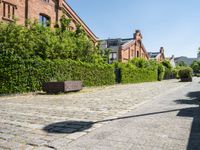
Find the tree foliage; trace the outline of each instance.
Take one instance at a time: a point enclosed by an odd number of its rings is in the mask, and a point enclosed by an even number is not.
[[[37,23],[29,23],[28,28],[12,23],[8,24],[0,23],[0,55],[8,56],[12,55],[14,57],[19,57],[23,59],[36,58],[40,58],[44,60],[48,59],[52,60],[57,59],[66,59],[79,60],[85,62],[93,63],[96,62],[103,63],[103,60],[101,56],[98,48],[94,46],[94,43],[87,37],[85,33],[81,27],[77,25],[77,30],[74,32],[69,29],[70,20],[63,17],[61,20],[61,28],[50,29],[50,27],[44,27]]]
[[[196,61],[194,61],[191,65],[192,70],[193,68],[194,73],[200,73],[200,60]]]
[[[126,63],[115,63],[115,66],[121,70],[121,80],[120,78],[121,83],[133,83],[148,82],[157,81],[158,78],[157,63],[153,64],[155,63],[148,61],[141,58],[135,58]]]
[[[192,68],[188,67],[181,67],[181,70],[180,68],[178,73],[181,80],[184,81],[184,79],[189,79],[187,80],[192,81],[192,70],[193,72]]]
[[[15,59],[10,64],[6,64],[0,67],[0,94],[13,93],[18,93],[36,91],[41,90],[42,84],[46,82],[55,81],[79,80],[82,81],[84,86],[110,85],[115,83],[114,68],[113,66],[106,64],[96,64],[77,61],[69,60],[62,60],[60,59],[56,60],[28,59],[29,60]]]

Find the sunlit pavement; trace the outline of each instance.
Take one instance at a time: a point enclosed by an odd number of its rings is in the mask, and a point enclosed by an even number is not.
[[[118,85],[96,88],[87,88],[78,93],[63,94],[59,95],[32,94],[13,96],[0,97],[0,149],[35,149],[72,149],[76,150],[81,149],[100,149],[104,150],[109,149],[174,149],[185,149],[196,146],[199,146],[196,138],[200,139],[194,131],[200,131],[196,127],[199,122],[197,105],[193,105],[196,103],[195,96],[198,97],[199,85],[199,79],[196,78],[193,83],[182,83],[177,80],[171,80],[159,82],[136,84]]]

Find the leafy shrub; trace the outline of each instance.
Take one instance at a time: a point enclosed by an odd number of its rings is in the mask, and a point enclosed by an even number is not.
[[[197,61],[194,61],[191,65],[192,70],[193,68],[194,73],[197,73],[195,74],[200,73],[200,60]]]
[[[195,77],[200,77],[200,74],[194,74]]]
[[[85,86],[92,86],[112,84],[115,82],[114,71],[113,66],[105,64],[105,63],[99,51],[98,47],[95,47],[91,40],[86,35],[79,25],[75,32],[70,31],[69,28],[70,21],[62,16],[61,24],[61,28],[50,29],[49,27],[44,27],[36,23],[29,23],[27,28],[13,23],[7,24],[0,22],[0,90],[0,94],[5,93],[16,93],[34,91],[40,90],[43,82],[54,81],[77,80],[81,80]]]
[[[172,66],[168,60],[164,60],[163,62],[162,60],[162,64],[165,68],[169,68],[167,69],[172,70],[173,67]]]
[[[45,61],[41,59],[21,60],[15,59],[10,64],[4,63],[0,67],[0,94],[11,93],[17,93],[41,90],[41,87],[44,82],[55,81],[77,80],[81,80],[85,86],[89,86],[108,85],[115,83],[114,68],[113,66],[104,64],[98,65],[100,64],[91,64],[83,62],[70,60],[52,60],[54,61],[47,60]]]
[[[149,62],[142,58],[135,58],[131,60],[130,59],[130,63],[131,63],[137,67],[140,68],[145,68],[149,67]]]
[[[158,80],[160,81],[164,79],[165,71],[165,67],[163,65],[159,63],[158,66]]]
[[[174,78],[179,79],[179,74],[178,76],[179,69],[178,68],[174,68],[172,71],[172,74]]]
[[[188,65],[183,61],[181,61],[177,63],[177,66],[183,67],[187,67]]]
[[[53,31],[51,28],[42,26],[37,23],[33,24],[30,23],[28,28],[18,25],[13,23],[7,24],[0,22],[0,53],[10,53],[19,57],[23,59],[40,58],[44,60],[48,59],[52,60],[57,59],[69,59],[92,63],[98,62],[102,63],[103,61],[98,48],[94,46],[91,40],[87,37],[85,33],[80,26],[77,26],[77,31],[73,32],[67,29],[59,28],[55,28]]]
[[[165,68],[164,80],[165,79],[170,79],[175,77],[173,73],[173,68],[169,61],[168,60],[164,60],[163,62],[162,60],[162,64]]]
[[[192,68],[188,67],[182,67],[179,71],[178,73],[181,80],[186,79],[188,79],[190,82],[192,79]]]
[[[148,65],[135,65],[134,61],[131,61],[127,63],[118,63],[117,66],[121,71],[121,83],[135,83],[148,82],[157,81],[157,68],[155,67],[150,67],[148,62],[147,62],[149,67],[146,66]],[[146,64],[147,63],[142,60],[142,64]]]

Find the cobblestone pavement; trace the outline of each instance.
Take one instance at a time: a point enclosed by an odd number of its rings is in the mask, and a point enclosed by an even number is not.
[[[67,94],[55,95],[35,94],[31,94],[12,96],[4,96],[0,97],[0,149],[24,150],[22,149],[32,150],[71,149],[79,150],[77,149],[109,149],[110,145],[106,145],[106,141],[109,141],[109,138],[114,140],[110,140],[109,144],[119,146],[113,149],[123,149],[127,142],[131,143],[126,148],[138,149],[149,139],[145,138],[138,144],[138,140],[141,136],[148,137],[152,137],[152,141],[159,141],[159,137],[163,142],[162,146],[169,146],[163,140],[169,138],[167,134],[169,130],[168,126],[162,126],[162,122],[174,128],[178,127],[173,124],[174,120],[170,120],[170,114],[174,114],[178,112],[166,113],[165,116],[155,115],[143,117],[132,121],[130,119],[126,119],[115,126],[108,126],[109,132],[98,132],[109,124],[109,121],[101,122],[103,120],[119,117],[129,112],[137,111],[136,107],[143,109],[137,113],[145,113],[145,108],[149,112],[164,109],[174,109],[174,107],[179,108],[186,105],[168,105],[164,107],[165,102],[171,104],[172,102],[165,100],[154,106],[153,104],[146,108],[143,105],[148,102],[154,101],[165,95],[189,85],[188,83],[182,83],[177,80],[169,80],[167,81],[149,83],[122,85],[117,85],[105,87],[93,88],[86,88],[80,92]],[[176,124],[186,122],[181,127],[183,131],[178,137],[174,136],[177,132],[173,129],[172,131],[170,140],[182,144],[181,140],[186,138],[181,136],[183,135],[188,134],[188,126],[191,124],[192,118],[175,118]],[[130,134],[135,134],[135,139],[128,138]],[[98,143],[100,138],[104,140],[98,145],[92,145]],[[84,138],[88,139],[85,146],[84,143]],[[116,144],[116,141],[122,142],[122,145]],[[153,123],[159,119],[160,119],[158,123]],[[130,128],[130,130],[122,130],[120,129],[127,129]],[[152,131],[147,132],[151,127]],[[81,140],[78,145],[77,147],[77,142]],[[159,132],[156,131],[159,126]],[[94,137],[94,140],[88,137]],[[112,135],[111,131],[115,131]],[[155,139],[152,135],[156,135]],[[140,128],[142,126],[145,128]]]
[[[68,150],[200,150],[200,109],[199,105],[200,99],[200,79],[195,79],[195,81],[180,88],[170,92],[168,94],[155,98],[155,99],[136,108],[132,111],[120,117],[113,119],[101,121],[104,122],[110,122],[105,125],[90,133],[72,142],[65,148]]]

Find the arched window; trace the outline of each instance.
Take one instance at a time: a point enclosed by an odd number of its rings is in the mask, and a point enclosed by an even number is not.
[[[41,25],[47,27],[45,26],[50,26],[50,17],[44,14],[40,14],[39,18],[39,22]]]
[[[137,57],[140,57],[139,51],[137,51]]]

